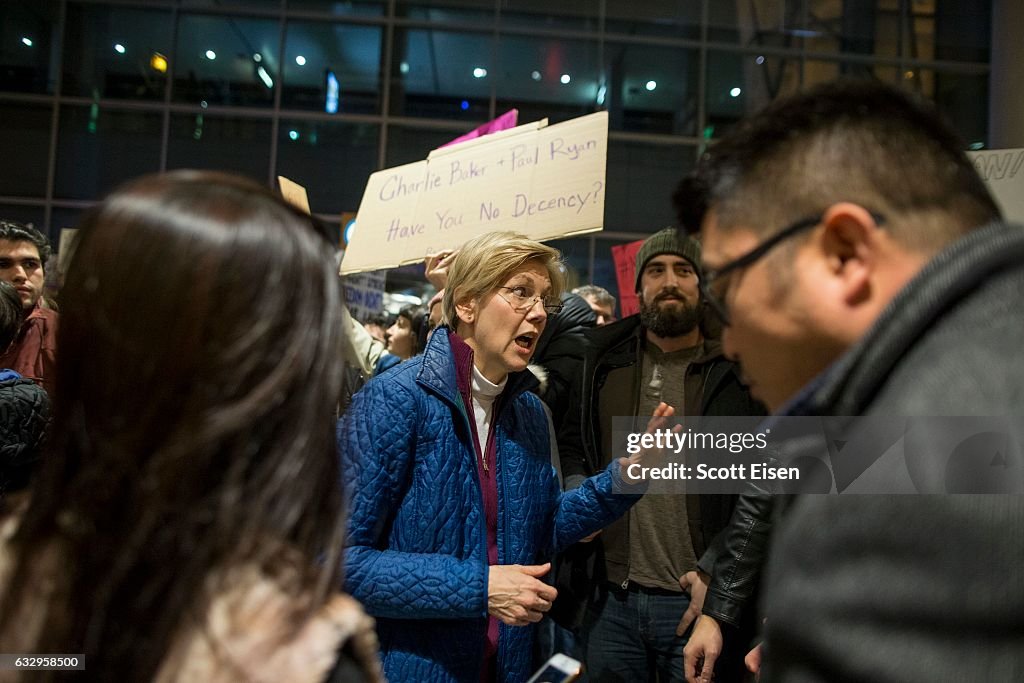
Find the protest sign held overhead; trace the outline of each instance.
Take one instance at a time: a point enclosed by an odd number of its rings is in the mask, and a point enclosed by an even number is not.
[[[460,246],[469,239],[484,232],[512,230],[541,241],[603,228],[608,119],[604,111],[552,126],[536,122],[433,151],[424,161],[380,171],[370,176],[358,213],[354,233],[340,268],[343,274],[390,268],[423,260],[429,254]]]
[[[634,289],[636,278],[636,256],[643,244],[643,239],[621,245],[611,246],[611,252],[615,267],[619,295],[620,315],[624,318],[639,312],[639,300]]]
[[[304,186],[298,184],[283,176],[278,176],[278,180],[282,196],[287,201],[294,206],[304,211],[308,214],[311,214],[310,206],[308,200],[307,192]]]

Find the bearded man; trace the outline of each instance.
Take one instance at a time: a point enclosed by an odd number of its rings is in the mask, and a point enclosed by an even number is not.
[[[706,336],[701,325],[704,309],[699,288],[701,255],[700,244],[670,227],[649,237],[637,253],[635,284],[642,312],[611,324],[588,330],[582,377],[558,442],[568,489],[621,454],[612,439],[612,417],[636,417],[640,425],[661,401],[674,407],[676,417],[761,415],[764,411],[743,386],[736,365],[723,356],[720,341]],[[708,575],[698,569],[698,561],[730,520],[735,495],[656,494],[649,492],[629,512],[587,543],[595,550],[589,584],[582,590],[560,591],[563,602],[574,592],[583,604],[575,612],[584,646],[588,681],[683,681],[683,648],[688,625],[700,611]],[[737,642],[735,653],[726,650],[719,659],[718,680],[738,679],[742,674],[743,647]]]

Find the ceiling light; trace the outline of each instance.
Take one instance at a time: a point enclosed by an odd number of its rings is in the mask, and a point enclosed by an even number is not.
[[[150,60],[150,67],[161,73],[166,73],[168,66],[167,58],[159,52],[152,53]]]
[[[205,53],[206,58],[209,60],[215,60],[216,58],[216,53],[212,50],[207,50]]]
[[[653,91],[656,89],[657,85],[656,81],[652,80],[650,80],[646,82],[645,87],[647,91]]]
[[[567,84],[571,82],[571,78],[569,74],[562,74],[560,78],[560,82],[563,84]]]
[[[329,69],[326,74],[326,81],[327,89],[325,100],[325,109],[326,113],[333,114],[338,113],[340,85],[335,73]]]
[[[119,43],[114,45],[114,49],[117,53],[121,54],[125,54],[126,50],[126,48],[121,44]]]
[[[406,62],[401,62],[400,67],[400,71],[403,75],[404,74],[408,73],[410,68],[409,64]]]
[[[299,137],[299,135],[298,131],[294,130],[290,130],[288,134],[290,139],[295,142]]]
[[[269,74],[264,67],[261,65],[257,67],[257,74],[259,77],[268,88],[273,88],[273,82]]]
[[[460,108],[464,111],[468,110],[470,107],[470,103],[466,100],[462,100],[460,104]]]
[[[22,37],[21,42],[25,45],[31,47],[33,46],[33,42],[30,38],[26,37]]]
[[[755,60],[756,64],[761,65],[765,62],[765,58],[763,55],[759,55]]]
[[[254,62],[258,63],[262,62],[262,55],[259,53],[254,53],[253,58]]]
[[[542,77],[540,72],[535,70],[531,74],[531,76],[532,80],[536,81],[540,81]]]
[[[604,105],[606,96],[607,89],[605,85],[601,85],[598,89],[596,101],[597,105],[600,106]]]
[[[482,78],[486,77],[488,73],[486,69],[479,67],[473,68],[473,76],[476,78]]]
[[[735,98],[740,96],[741,92],[742,92],[740,88],[739,87],[735,87],[730,90],[730,96]]]
[[[306,63],[306,59],[303,55],[298,55],[295,59],[296,63],[300,66],[304,66]]]

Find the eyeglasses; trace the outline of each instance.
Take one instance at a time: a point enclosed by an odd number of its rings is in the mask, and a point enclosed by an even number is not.
[[[499,294],[517,313],[525,313],[531,310],[539,301],[548,315],[556,315],[561,312],[564,306],[559,300],[547,299],[538,295],[534,295],[531,288],[520,285],[499,287]],[[502,294],[501,291],[507,291],[508,295]]]
[[[715,270],[707,270],[697,285],[703,298],[719,318],[724,325],[731,325],[731,320],[725,300],[726,291],[721,285],[727,275],[741,268],[748,267],[763,257],[780,243],[800,233],[821,223],[825,215],[821,214],[802,219],[790,224],[743,255]],[[885,223],[884,217],[872,211],[870,214],[877,226]],[[716,292],[712,289],[716,280],[720,284]]]

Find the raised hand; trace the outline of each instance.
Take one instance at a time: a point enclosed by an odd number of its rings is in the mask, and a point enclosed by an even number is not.
[[[425,278],[438,290],[442,290],[447,286],[448,270],[459,250],[444,250],[435,254],[428,255],[425,264]]]

